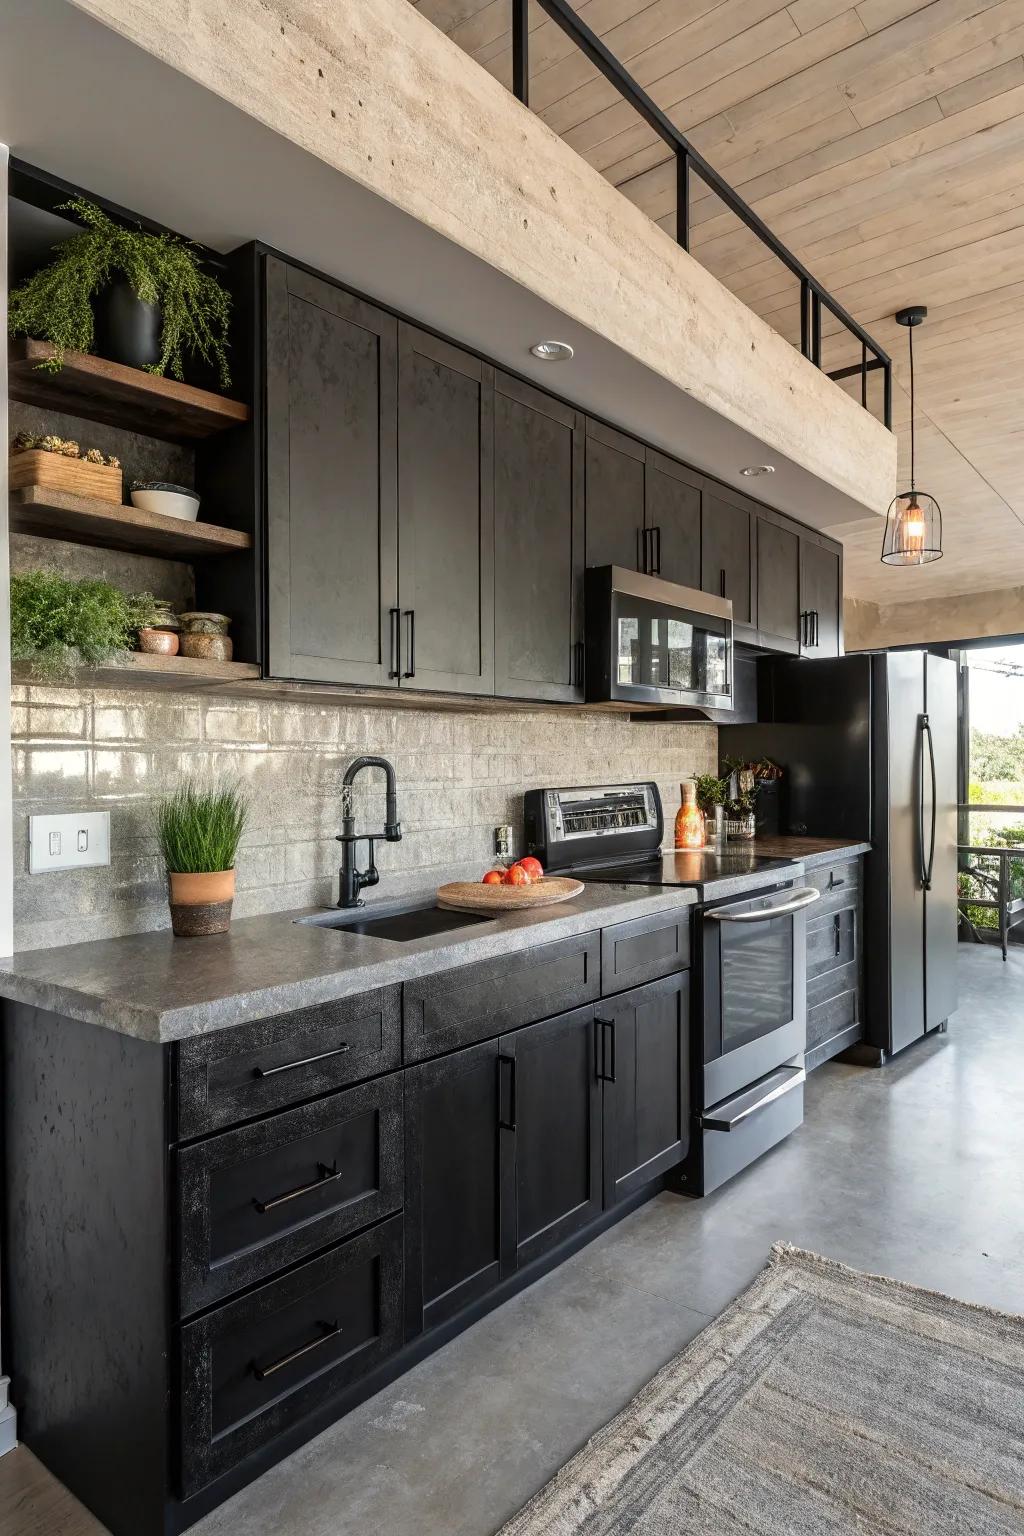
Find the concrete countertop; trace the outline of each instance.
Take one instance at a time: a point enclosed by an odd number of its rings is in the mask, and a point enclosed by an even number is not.
[[[749,845],[757,856],[781,857],[800,861],[806,870],[846,858],[871,852],[871,844],[863,841],[802,836],[757,837]]]
[[[236,921],[228,934],[176,940],[168,930],[26,953],[0,961],[0,996],[150,1041],[165,1043],[352,995],[690,904],[697,899],[693,890],[594,884],[572,901],[531,912],[517,912],[423,939],[402,943],[294,921],[316,909],[278,913]],[[367,915],[380,915],[399,903],[368,903]]]

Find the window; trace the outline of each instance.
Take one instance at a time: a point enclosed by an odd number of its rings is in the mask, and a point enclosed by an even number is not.
[[[961,855],[960,896],[966,917],[978,928],[998,927],[998,907],[980,904],[998,897],[1000,860],[983,852],[988,847],[1021,847],[1021,856],[1008,862],[1008,895],[1011,901],[1024,897],[1024,642],[976,645],[962,652],[962,679],[963,739],[965,752],[966,803],[961,807],[960,843],[975,851]]]

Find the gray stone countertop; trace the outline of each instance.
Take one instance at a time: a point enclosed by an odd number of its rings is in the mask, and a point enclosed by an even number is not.
[[[787,858],[801,861],[805,870],[870,852],[872,844],[865,841],[787,835],[755,838],[750,845],[756,855]]]
[[[22,953],[0,962],[0,996],[144,1039],[164,1043],[329,1001],[693,903],[695,892],[675,888],[590,885],[573,901],[530,912],[517,912],[430,937],[402,943],[294,921],[310,911],[277,913],[236,921],[228,934],[180,940],[163,931]],[[397,903],[369,905],[367,915],[378,915]]]

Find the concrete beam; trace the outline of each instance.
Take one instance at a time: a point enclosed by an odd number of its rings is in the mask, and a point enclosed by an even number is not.
[[[857,599],[848,599],[843,606],[846,651],[866,650],[905,645],[928,645],[953,641],[1024,636],[1024,588],[1013,587],[993,592],[979,592],[884,605]]]
[[[896,439],[747,308],[498,83],[404,0],[364,0],[346,6],[323,0],[74,0],[80,10],[503,273],[568,316],[633,356],[682,391],[873,513],[883,513],[894,491]]]

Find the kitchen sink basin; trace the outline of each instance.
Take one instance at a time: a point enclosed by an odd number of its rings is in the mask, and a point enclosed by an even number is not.
[[[435,904],[420,904],[412,907],[390,908],[376,915],[364,908],[339,910],[315,914],[298,920],[303,923],[400,942],[408,942],[469,926],[475,923],[493,921],[489,916],[443,909]]]

